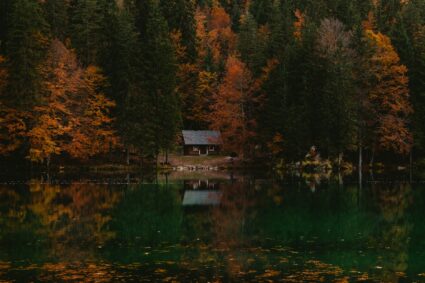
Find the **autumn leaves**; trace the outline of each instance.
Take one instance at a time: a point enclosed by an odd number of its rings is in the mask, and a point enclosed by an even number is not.
[[[0,35],[0,102],[0,153],[25,157],[38,162],[48,161],[53,156],[65,156],[78,159],[85,159],[108,152],[115,148],[135,152],[141,161],[145,159],[154,160],[161,154],[176,150],[180,129],[221,130],[224,140],[224,151],[250,157],[256,153],[294,160],[299,159],[312,144],[317,145],[324,156],[334,158],[363,147],[368,154],[379,151],[403,154],[410,152],[413,141],[421,137],[422,125],[423,59],[415,61],[416,57],[423,58],[423,28],[417,15],[413,23],[407,21],[409,13],[415,14],[418,9],[406,7],[418,4],[414,1],[393,7],[374,7],[370,1],[343,4],[336,1],[299,2],[295,1],[192,1],[188,0],[114,1],[99,0],[53,1],[4,0],[6,4],[1,6]],[[410,30],[412,46],[404,46],[394,27],[398,22],[391,18],[399,11]],[[412,49],[417,56],[405,60]]]
[[[41,162],[50,160],[51,156],[66,153],[73,158],[86,159],[97,154],[108,152],[118,142],[111,127],[111,120],[109,112],[114,103],[102,94],[101,89],[105,82],[105,77],[100,73],[98,68],[91,66],[84,68],[80,67],[74,53],[66,48],[59,40],[53,40],[49,49],[46,62],[42,65],[43,82],[43,96],[39,104],[33,108],[32,112],[25,113],[17,111],[9,110],[9,115],[16,116],[14,120],[7,122],[9,127],[14,124],[16,129],[23,128],[28,129],[10,137],[14,140],[8,140],[9,151],[16,148],[18,140],[28,138],[29,152],[28,157],[33,161]],[[26,121],[18,118],[23,116]],[[8,147],[2,150],[7,151]],[[21,126],[17,121],[21,121]]]

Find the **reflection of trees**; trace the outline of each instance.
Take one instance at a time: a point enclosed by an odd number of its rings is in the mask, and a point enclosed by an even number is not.
[[[111,242],[110,244],[118,243],[123,245],[115,256],[125,257],[125,261],[133,258],[138,258],[142,252],[139,248],[143,248],[147,246],[154,248],[160,247],[163,244],[175,244],[179,243],[181,236],[181,227],[182,217],[181,198],[177,189],[170,185],[153,184],[130,187],[123,196],[122,201],[113,209],[113,217],[110,226],[116,232],[115,242]],[[123,248],[130,248],[125,253],[121,252]]]
[[[377,260],[377,266],[381,269],[377,275],[380,280],[387,282],[398,282],[400,277],[404,276],[408,266],[409,237],[412,227],[405,214],[412,201],[410,184],[404,183],[393,183],[391,184],[375,184],[372,189],[377,201],[377,206],[382,217],[376,235],[372,240],[373,245],[377,247],[380,256]]]
[[[212,209],[211,214],[212,226],[212,230],[214,234],[213,242],[213,246],[224,253],[228,275],[233,277],[247,269],[247,262],[242,253],[238,253],[242,247],[246,245],[244,237],[244,231],[247,214],[247,210],[252,204],[252,200],[249,195],[252,190],[247,186],[245,186],[241,183],[237,183],[226,186],[222,189],[222,194],[221,205]]]
[[[15,258],[26,257],[28,256],[38,258],[42,253],[36,249],[30,249],[41,240],[43,235],[42,230],[42,226],[37,216],[33,213],[29,207],[31,203],[31,194],[26,186],[16,186],[12,187],[4,185],[0,187],[0,244],[3,250],[8,251],[8,256]]]
[[[41,222],[49,238],[56,256],[70,258],[70,251],[78,253],[82,252],[88,246],[101,245],[115,235],[104,228],[110,220],[110,209],[114,207],[121,197],[121,192],[117,190],[113,190],[104,185],[88,184],[72,184],[69,186],[64,186],[35,183],[31,183],[30,188],[32,201],[29,207],[31,211],[41,219]],[[72,250],[67,248],[72,246]]]
[[[110,220],[110,210],[121,199],[121,192],[117,190],[112,190],[103,185],[85,184],[73,184],[66,186],[43,184],[39,182],[31,182],[29,186],[15,187],[0,187],[0,239],[4,247],[15,247],[12,255],[40,256],[40,252],[47,253],[53,256],[69,260],[74,257],[84,258],[92,254],[87,247],[98,247],[115,235],[106,228]],[[51,247],[48,249],[37,249],[41,245]],[[13,243],[8,246],[7,241]],[[19,247],[23,250],[18,252]]]
[[[199,241],[194,241],[190,238],[187,240],[195,242],[195,246],[191,247],[192,250],[184,253],[181,264],[181,268],[186,269],[198,269],[210,273],[205,277],[214,278],[219,281],[238,277],[247,273],[254,259],[249,258],[250,254],[247,250],[249,238],[245,236],[246,232],[245,227],[246,223],[250,221],[250,209],[254,202],[253,194],[254,190],[250,186],[249,182],[238,182],[230,184],[220,184],[220,191],[222,194],[220,205],[206,209],[194,208],[187,211],[185,222],[191,222],[186,224],[186,229],[190,231],[191,238],[199,237]]]

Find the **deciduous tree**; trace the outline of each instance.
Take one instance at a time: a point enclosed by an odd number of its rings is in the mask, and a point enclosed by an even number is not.
[[[379,149],[405,154],[411,151],[412,140],[412,136],[409,129],[409,118],[412,113],[412,108],[409,99],[407,68],[401,63],[398,55],[391,43],[390,39],[383,34],[374,32],[370,30],[365,30],[365,37],[369,40],[369,44],[374,48],[374,52],[370,60],[370,69],[372,73],[372,86],[369,95],[369,99],[373,113],[374,120],[370,123],[374,130],[375,137],[374,142],[374,146]]]
[[[253,79],[250,71],[246,68],[245,64],[238,59],[235,55],[230,55],[227,60],[226,65],[226,72],[223,81],[220,85],[218,91],[213,97],[214,101],[211,107],[211,127],[221,131],[228,150],[236,152],[244,156],[249,153],[251,145],[251,140],[255,135],[256,122],[252,114],[254,101],[253,92]]]

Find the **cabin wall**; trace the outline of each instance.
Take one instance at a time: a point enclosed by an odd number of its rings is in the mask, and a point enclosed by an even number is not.
[[[220,147],[215,145],[185,145],[184,148],[184,155],[189,156],[209,155],[218,155],[220,152]]]

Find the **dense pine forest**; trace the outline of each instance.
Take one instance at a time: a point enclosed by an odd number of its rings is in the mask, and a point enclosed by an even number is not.
[[[181,130],[221,130],[224,142],[224,150],[245,159],[265,157],[293,161],[302,159],[311,146],[315,145],[323,156],[332,160],[357,160],[389,162],[407,162],[410,156],[419,161],[425,152],[425,0],[415,0],[193,0],[0,0],[0,152],[3,161],[43,163],[119,159],[125,163],[125,152],[129,151],[147,160],[164,153],[177,151]]]

